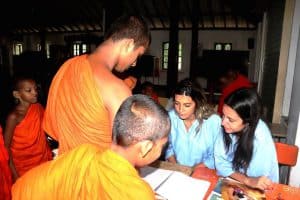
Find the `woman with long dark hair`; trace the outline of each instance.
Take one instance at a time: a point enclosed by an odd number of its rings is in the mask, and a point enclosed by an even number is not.
[[[278,182],[279,177],[278,166],[275,147],[269,128],[261,118],[261,106],[259,97],[257,93],[254,89],[244,88],[236,91],[226,98],[223,108],[223,112],[222,125],[224,129],[223,136],[217,140],[215,148],[215,157],[216,167],[219,175],[226,177],[229,176],[251,187],[262,189],[262,190],[270,188],[273,182]]]

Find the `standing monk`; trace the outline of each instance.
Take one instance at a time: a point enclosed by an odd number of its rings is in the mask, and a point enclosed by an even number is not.
[[[38,101],[38,91],[36,81],[29,77],[25,77],[19,76],[15,78],[13,86],[12,94],[14,98],[15,105],[8,115],[6,120],[6,124],[4,130],[4,142],[9,154],[9,164],[12,173],[13,181],[17,180],[21,176],[30,169],[47,161],[52,160],[52,154],[51,149],[46,138],[46,135],[42,127],[42,121],[44,112],[44,108]]]
[[[150,32],[145,22],[141,17],[133,16],[123,16],[113,23],[104,37],[104,41],[97,47],[93,53],[74,57],[68,60],[62,65],[53,79],[50,87],[43,125],[46,132],[53,138],[59,142],[59,154],[71,149],[83,143],[91,143],[104,148],[109,147],[112,141],[111,130],[113,120],[116,112],[123,100],[131,95],[131,91],[122,80],[116,77],[112,72],[113,69],[121,73],[131,66],[134,66],[138,57],[144,54],[150,43]]]

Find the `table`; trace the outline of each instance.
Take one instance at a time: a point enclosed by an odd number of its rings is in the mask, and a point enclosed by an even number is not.
[[[192,175],[193,169],[190,167],[177,164],[165,161],[158,160],[154,162],[155,163],[150,164],[150,166],[158,168],[172,170],[181,172],[189,176]]]
[[[266,198],[268,200],[293,200],[300,199],[300,188],[298,188],[282,184],[274,184],[273,188],[272,190],[268,190],[265,192]],[[207,168],[201,167],[197,167],[199,168],[195,168],[192,174],[192,178],[193,177],[206,180],[212,183],[206,194],[204,199],[206,199],[213,190],[219,178],[217,175],[215,170],[212,170]]]

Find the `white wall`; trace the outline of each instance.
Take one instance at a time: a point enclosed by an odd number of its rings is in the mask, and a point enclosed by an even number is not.
[[[299,33],[300,19],[300,0],[295,0],[295,8],[294,12],[292,29],[290,45],[288,63],[287,75],[285,85],[285,89],[283,103],[282,116],[288,116],[289,114],[291,94],[292,92],[292,87],[293,77],[295,65],[298,37]]]
[[[210,50],[214,49],[214,42],[228,43],[232,43],[232,50],[249,50],[250,52],[250,67],[254,68],[255,64],[255,48],[250,50],[248,49],[248,38],[256,38],[256,31],[223,31],[219,30],[215,31],[206,30],[204,31],[199,31],[198,40],[199,38],[199,45],[202,49]],[[183,63],[182,70],[178,74],[178,81],[186,77],[189,77],[190,61],[191,40],[192,36],[191,31],[181,30],[178,37],[179,38],[179,42],[183,44]],[[148,53],[160,59],[160,67],[162,60],[162,43],[169,40],[169,31],[151,31],[152,41]],[[146,79],[160,85],[166,85],[167,73],[165,70],[160,70],[159,77],[147,77]]]
[[[200,31],[198,36],[200,48],[210,50],[214,49],[214,42],[227,43],[232,43],[232,50],[249,50],[250,52],[250,64],[249,68],[254,68],[255,64],[255,48],[250,50],[248,49],[248,38],[256,38],[256,31],[231,31],[219,30],[215,31],[208,30]],[[179,42],[183,44],[183,53],[182,70],[178,74],[178,81],[189,76],[190,63],[191,43],[192,33],[188,30],[180,30],[178,36]],[[152,41],[147,53],[154,56],[159,59],[159,69],[161,69],[162,57],[162,43],[169,41],[169,31],[153,30],[151,33]],[[24,41],[24,50],[36,50],[37,43],[40,43],[40,39],[39,35],[32,35],[30,36],[25,36]],[[46,43],[62,45],[65,44],[64,36],[69,34],[62,35],[64,34],[56,35],[58,34],[48,34],[46,37]],[[160,70],[158,77],[147,77],[143,80],[149,80],[156,84],[161,85],[166,85],[167,75],[166,70]],[[256,70],[249,70],[250,73]],[[250,77],[253,77],[252,74],[249,74]]]
[[[288,128],[287,130],[288,138],[287,138],[289,143],[293,143],[297,145],[300,149],[300,121],[299,117],[300,109],[300,28],[298,25],[298,43],[296,52],[295,67],[294,71],[295,75],[293,79],[292,86],[292,92],[290,102],[290,107],[288,121]],[[300,153],[298,156],[298,161],[295,167],[292,168],[290,176],[290,185],[300,187]]]
[[[290,174],[290,182],[289,184],[296,187],[300,187],[300,151],[298,154],[297,162],[298,161],[295,167],[292,167]],[[298,123],[296,133],[296,137],[295,144],[299,146],[297,147],[300,147],[300,118],[298,114]]]

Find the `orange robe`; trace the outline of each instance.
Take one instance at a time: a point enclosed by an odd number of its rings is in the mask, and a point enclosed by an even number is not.
[[[68,199],[86,199],[109,200],[144,200],[155,199],[153,190],[139,175],[135,168],[129,162],[119,155],[109,149],[103,150],[96,146],[91,144],[84,144],[76,148],[59,156],[55,160],[43,164],[31,170],[22,177],[18,179],[12,188],[12,196],[14,200],[25,199],[41,199],[45,200]]]
[[[90,143],[99,145],[101,147],[109,147],[112,141],[110,120],[109,113],[105,107],[99,89],[97,85],[90,65],[87,59],[87,55],[83,55],[72,58],[63,64],[53,79],[50,87],[43,125],[46,132],[52,137],[59,142],[59,154],[69,150],[83,143]]]
[[[31,104],[24,118],[16,127],[14,131],[12,140],[10,148],[12,155],[13,161],[17,171],[20,176],[30,169],[44,162],[52,159],[52,153],[49,145],[47,141],[45,132],[43,130],[41,125],[44,113],[44,109],[41,104],[37,103],[35,104]]]
[[[0,199],[3,200],[10,200],[11,198],[11,193],[12,179],[12,175],[9,166],[9,156],[6,148],[5,147],[3,139],[3,135],[1,125],[0,128]]]

